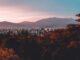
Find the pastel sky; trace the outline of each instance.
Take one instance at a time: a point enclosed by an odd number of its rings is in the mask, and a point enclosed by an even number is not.
[[[14,22],[29,21],[33,21],[33,22],[43,18],[53,17],[66,18],[75,18],[75,14],[79,13],[80,11],[80,0],[0,0],[0,21],[5,21]]]

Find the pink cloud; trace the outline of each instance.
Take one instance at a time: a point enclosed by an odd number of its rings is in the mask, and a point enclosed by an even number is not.
[[[6,21],[15,22],[28,21],[36,21],[43,18],[53,17],[57,17],[64,18],[63,16],[57,16],[53,14],[51,14],[47,12],[41,11],[37,11],[33,8],[29,6],[28,7],[20,6],[15,6],[17,7],[13,6],[0,6],[0,21]]]

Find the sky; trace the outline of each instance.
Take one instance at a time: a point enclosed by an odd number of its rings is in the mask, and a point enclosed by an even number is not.
[[[27,21],[34,22],[44,18],[54,17],[63,18],[75,18],[75,15],[79,13],[80,13],[80,6],[79,8],[80,4],[80,0],[0,0],[0,21],[6,21],[18,23],[17,22]]]

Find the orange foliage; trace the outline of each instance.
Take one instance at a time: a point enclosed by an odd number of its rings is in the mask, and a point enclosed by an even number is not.
[[[0,59],[5,60],[9,60],[9,58],[16,56],[17,56],[14,51],[13,49],[4,48],[0,48]]]
[[[50,35],[50,39],[55,40],[57,38],[57,34],[54,32],[53,31]]]
[[[44,41],[44,37],[38,36],[37,38],[36,36],[36,40],[38,43],[42,43]]]
[[[64,30],[62,33],[62,37],[68,36],[70,33],[68,30]]]
[[[78,41],[71,41],[67,47],[68,48],[77,48],[78,46]]]

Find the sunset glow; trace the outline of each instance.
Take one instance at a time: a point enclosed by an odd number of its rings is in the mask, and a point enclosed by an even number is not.
[[[43,18],[57,17],[62,18],[74,18],[72,14],[73,14],[77,13],[78,11],[77,10],[73,11],[73,12],[74,13],[70,12],[71,11],[72,11],[71,9],[68,13],[65,13],[69,10],[66,10],[70,8],[68,7],[66,7],[65,4],[61,5],[60,2],[58,5],[58,1],[54,1],[56,0],[52,1],[53,0],[50,1],[47,0],[46,3],[45,2],[45,0],[38,1],[34,0],[36,1],[29,0],[31,1],[26,0],[28,1],[24,0],[0,0],[0,21],[4,21],[15,22],[15,23],[25,21],[29,21],[34,22],[39,20]],[[54,4],[51,2],[56,2]],[[67,9],[64,9],[65,6]],[[61,2],[64,3],[64,2],[65,1]],[[43,4],[45,3],[45,5]]]
[[[31,8],[30,7],[26,9],[22,9],[18,7],[6,7],[2,6],[4,7],[0,7],[0,21],[6,21],[4,20],[11,22],[19,22],[27,20],[25,21],[32,21],[30,22],[34,21],[33,22],[43,18],[56,17],[65,18],[61,16],[57,16],[47,13],[49,12],[45,13],[47,12],[42,12],[36,11]]]

